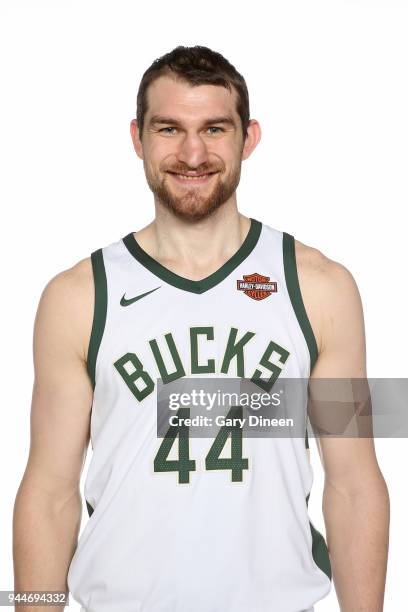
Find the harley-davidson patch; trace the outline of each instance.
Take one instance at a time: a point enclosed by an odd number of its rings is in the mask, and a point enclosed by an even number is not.
[[[262,300],[277,292],[277,281],[270,281],[270,277],[264,276],[257,273],[243,276],[243,280],[237,280],[237,289],[244,291],[245,294],[255,300]]]

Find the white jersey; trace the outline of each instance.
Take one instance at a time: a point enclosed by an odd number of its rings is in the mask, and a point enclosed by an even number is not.
[[[308,379],[317,356],[316,341],[303,304],[297,274],[293,237],[251,218],[251,227],[240,249],[219,269],[203,280],[189,280],[164,267],[141,248],[132,233],[92,253],[95,288],[95,308],[87,364],[94,391],[91,419],[92,455],[84,491],[89,517],[68,570],[68,586],[72,597],[81,604],[81,612],[304,612],[330,592],[331,568],[325,540],[310,522],[307,505],[313,478],[305,437],[235,437],[235,451],[225,449],[224,460],[211,437],[191,437],[183,447],[181,439],[157,436],[157,385],[193,377],[278,378]],[[239,460],[234,465],[231,452],[239,453]],[[300,407],[306,416],[306,400]]]

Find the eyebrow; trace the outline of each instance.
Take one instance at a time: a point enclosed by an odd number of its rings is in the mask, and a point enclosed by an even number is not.
[[[149,122],[149,126],[165,124],[170,124],[176,126],[182,126],[181,122],[176,119],[171,117],[158,115],[153,115]],[[224,116],[219,116],[208,119],[204,121],[203,126],[207,126],[217,124],[224,124],[236,127],[236,123],[232,117],[228,115]]]

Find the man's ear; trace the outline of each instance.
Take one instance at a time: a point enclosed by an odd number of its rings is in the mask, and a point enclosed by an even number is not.
[[[137,155],[140,159],[143,159],[143,150],[141,141],[139,137],[139,134],[138,123],[136,119],[132,119],[131,123],[130,124],[130,131],[133,144],[135,151]]]
[[[248,126],[247,130],[247,134],[246,138],[244,142],[242,154],[242,160],[247,159],[252,153],[255,148],[259,142],[261,138],[261,130],[259,122],[255,119],[251,119]]]

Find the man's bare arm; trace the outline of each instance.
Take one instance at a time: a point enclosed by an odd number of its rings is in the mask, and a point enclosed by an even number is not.
[[[341,438],[317,437],[316,441],[325,473],[323,509],[334,582],[342,612],[380,612],[383,608],[388,548],[389,524],[389,500],[387,488],[377,462],[373,438]],[[299,279],[306,309],[311,313],[311,321],[318,343],[319,355],[312,374],[312,385],[314,379],[335,378],[346,378],[366,379],[365,335],[362,306],[357,286],[351,274],[343,266],[326,258],[322,254],[299,243],[296,248],[299,262]]]
[[[89,424],[92,399],[92,386],[86,370],[86,354],[93,319],[93,280],[91,263],[89,257],[53,278],[44,289],[38,307],[34,328],[34,381],[31,412],[31,441],[28,461],[15,501],[13,523],[14,588],[18,590],[67,591],[66,579],[69,565],[77,544],[82,508],[79,483],[89,441]],[[61,606],[34,607],[16,606],[17,611],[62,610]]]

